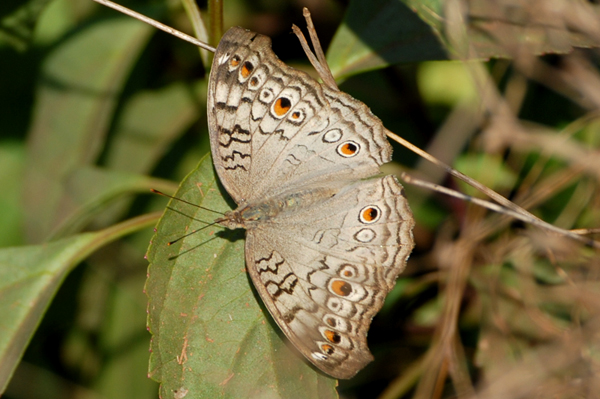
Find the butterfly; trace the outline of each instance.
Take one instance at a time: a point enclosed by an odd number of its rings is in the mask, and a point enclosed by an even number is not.
[[[235,26],[225,33],[215,53],[210,76],[208,98],[208,119],[211,148],[215,169],[222,184],[239,207],[216,221],[229,229],[246,229],[245,254],[247,269],[255,287],[271,315],[294,346],[317,368],[336,378],[351,378],[373,359],[367,345],[367,334],[372,318],[382,306],[387,294],[404,268],[414,245],[412,233],[414,221],[401,185],[394,176],[374,177],[380,173],[379,166],[391,160],[391,147],[385,137],[386,131],[381,122],[363,103],[327,84],[321,84],[307,74],[286,65],[274,54],[268,37]]]

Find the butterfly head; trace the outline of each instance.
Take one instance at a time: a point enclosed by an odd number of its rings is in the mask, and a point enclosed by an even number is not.
[[[233,230],[240,228],[246,228],[241,212],[237,210],[232,210],[234,211],[229,211],[225,213],[223,217],[215,220],[215,222],[222,226],[227,228]]]

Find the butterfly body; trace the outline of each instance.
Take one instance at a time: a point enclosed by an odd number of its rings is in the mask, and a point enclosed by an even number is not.
[[[223,37],[214,58],[209,85],[208,108],[211,147],[215,168],[223,185],[239,206],[217,221],[227,228],[246,228],[246,264],[253,283],[271,315],[297,349],[319,369],[336,378],[350,378],[373,359],[365,341],[369,325],[405,265],[413,246],[412,230],[414,222],[401,186],[394,176],[379,177],[379,166],[391,160],[391,147],[385,138],[385,128],[364,104],[344,93],[320,84],[309,76],[282,63],[272,51],[267,37],[239,28],[232,28]]]
[[[321,187],[317,188],[310,188],[281,195],[250,204],[243,204],[233,211],[227,212],[224,216],[216,221],[222,225],[231,229],[243,228],[247,230],[251,229],[264,223],[272,222],[276,222],[283,219],[287,214],[291,214],[299,212],[315,203],[320,203],[336,194],[336,190],[330,187]]]

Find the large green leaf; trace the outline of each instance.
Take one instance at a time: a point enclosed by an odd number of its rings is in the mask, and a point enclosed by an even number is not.
[[[150,215],[128,221],[99,232],[81,234],[47,244],[0,249],[0,393],[3,392],[26,347],[48,306],[65,277],[74,267],[91,253],[102,246],[127,234],[147,226],[156,220]]]
[[[149,299],[149,328],[153,335],[151,347],[150,375],[161,383],[161,397],[212,398],[225,397],[240,398],[336,398],[335,380],[317,371],[292,349],[268,314],[253,289],[245,268],[243,231],[227,231],[218,226],[211,226],[197,233],[189,234],[171,245],[167,244],[205,225],[201,220],[209,222],[215,218],[215,214],[173,199],[159,224],[148,253],[150,264],[146,289]],[[210,158],[206,156],[200,164],[182,183],[176,197],[207,208],[223,212],[231,208],[222,197],[220,186],[216,183]]]
[[[102,21],[84,29],[56,48],[46,61],[42,71],[42,78],[39,85],[31,130],[29,134],[28,151],[29,160],[25,178],[26,234],[31,242],[38,242],[48,237],[80,204],[73,200],[73,194],[66,183],[70,175],[84,166],[95,163],[102,149],[114,107],[129,71],[152,31],[149,27],[134,20],[123,18]]]
[[[133,199],[131,194],[137,193],[149,194],[151,188],[166,190],[171,190],[175,183],[152,178],[145,175],[122,172],[94,166],[82,166],[66,176],[63,181],[65,193],[73,205],[73,209],[62,221],[59,229],[53,233],[58,237],[63,237],[76,233],[89,226],[92,220],[103,227],[115,222],[114,214],[120,214]]]
[[[173,141],[179,138],[192,124],[205,115],[206,111],[206,79],[189,84],[178,82],[154,91],[144,91],[133,96],[125,105],[119,118],[116,122],[114,137],[107,152],[106,166],[112,169],[140,173],[149,173],[159,159],[171,148]]]

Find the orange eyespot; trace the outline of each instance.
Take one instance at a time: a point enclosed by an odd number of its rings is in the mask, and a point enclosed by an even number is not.
[[[336,344],[340,343],[341,339],[341,336],[337,333],[333,331],[329,330],[325,330],[324,333],[325,336],[327,340],[331,342]]]
[[[289,110],[291,107],[291,102],[288,98],[284,97],[280,97],[275,101],[274,105],[273,110],[277,116],[282,116],[286,114]]]
[[[350,157],[356,155],[359,151],[360,148],[358,144],[354,142],[350,141],[348,141],[338,146],[338,153],[343,156],[346,157]]]
[[[297,112],[293,112],[291,117],[294,119],[297,119],[295,120],[299,119],[301,114],[299,113],[301,112],[295,111]]]
[[[258,79],[255,77],[253,77],[250,81],[250,85],[254,87],[255,86],[258,84]]]
[[[353,273],[349,270],[347,270],[343,272],[344,276],[347,277],[353,277]]]
[[[372,207],[370,207],[364,210],[363,209],[362,216],[363,218],[366,222],[370,222],[376,220],[379,214],[377,209]]]
[[[360,222],[367,224],[373,223],[377,222],[380,218],[382,213],[380,208],[375,205],[370,205],[361,209],[359,214],[359,218]]]
[[[352,292],[352,288],[351,284],[341,280],[334,280],[331,284],[331,288],[334,293],[340,296],[347,296],[351,294]]]
[[[243,79],[244,78],[245,79],[246,78],[251,74],[254,68],[254,66],[249,62],[245,62],[242,67],[240,72]]]
[[[330,326],[332,327],[336,327],[337,323],[335,319],[333,317],[329,317],[326,319],[326,323]]]
[[[334,349],[331,345],[323,344],[321,347],[322,351],[327,354],[330,355],[334,353]]]
[[[237,67],[239,65],[240,61],[240,57],[236,55],[237,56],[232,57],[230,62],[230,66],[233,67]]]

